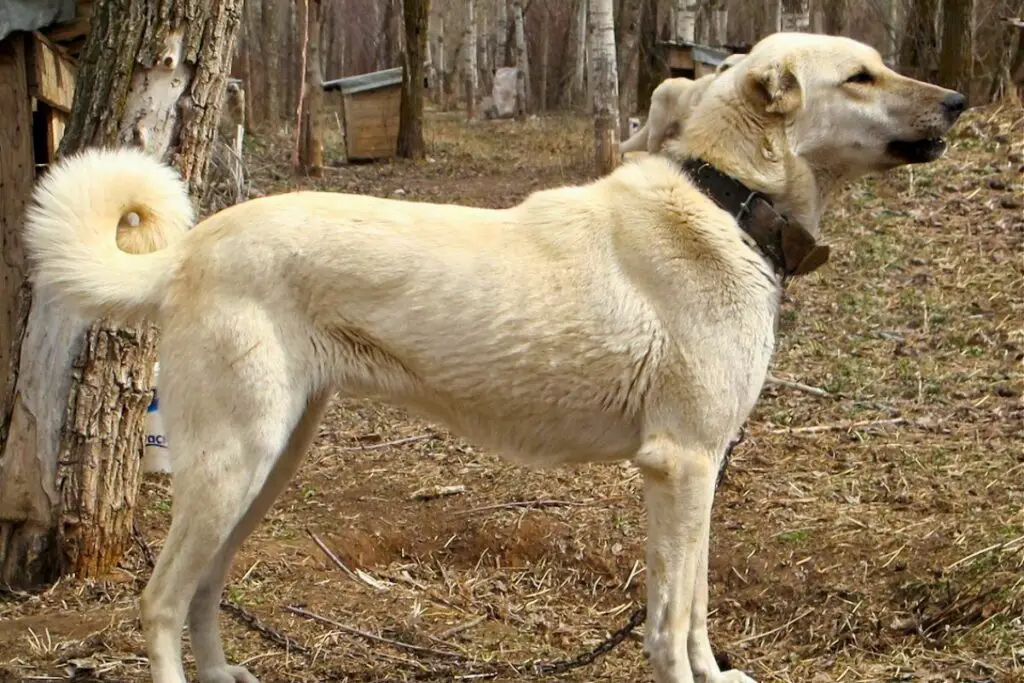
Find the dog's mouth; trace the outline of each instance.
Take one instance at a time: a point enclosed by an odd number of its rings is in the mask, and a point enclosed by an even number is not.
[[[890,156],[909,164],[933,162],[941,156],[946,148],[946,141],[940,137],[912,141],[896,140],[889,142],[887,146],[887,151]]]

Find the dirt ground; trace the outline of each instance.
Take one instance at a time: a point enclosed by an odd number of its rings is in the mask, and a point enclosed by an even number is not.
[[[836,199],[823,226],[834,253],[827,267],[789,287],[773,373],[821,391],[769,385],[737,448],[716,501],[712,539],[712,639],[730,663],[762,681],[1024,681],[1024,110],[989,107],[966,116],[944,161],[858,182]],[[650,680],[640,645],[641,628],[593,664],[557,677],[530,667],[587,652],[624,623],[644,598],[644,519],[637,472],[628,465],[534,471],[511,465],[399,410],[361,402],[337,402],[324,422],[312,453],[286,493],[238,556],[225,598],[257,621],[228,608],[220,615],[230,659],[245,663],[265,681],[539,680],[590,681]],[[330,168],[321,181],[292,181],[281,142],[253,141],[249,158],[259,193],[308,186],[411,199],[509,207],[534,189],[587,180],[592,144],[585,119],[557,117],[466,126],[457,116],[433,115],[427,125],[429,160]],[[148,675],[136,614],[137,596],[149,574],[146,550],[159,551],[170,513],[168,480],[146,480],[138,509],[139,540],[116,573],[103,581],[63,582],[40,594],[0,593],[0,681],[144,681]],[[428,498],[438,487],[460,487],[451,496]]]

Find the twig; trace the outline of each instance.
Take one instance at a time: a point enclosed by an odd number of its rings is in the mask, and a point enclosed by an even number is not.
[[[282,609],[290,612],[334,627],[344,632],[361,637],[370,641],[389,645],[406,650],[450,658],[463,659],[463,654],[439,650],[411,644],[379,636],[341,623],[334,620],[295,606],[286,606]]]
[[[901,417],[896,418],[850,422],[808,426],[804,427],[789,427],[774,429],[769,432],[772,434],[817,433],[831,431],[839,431],[850,430],[864,427],[911,424],[910,420]]]
[[[782,379],[773,375],[769,374],[766,379],[766,383],[783,387],[820,397],[827,398],[832,396],[829,392],[823,389],[791,380]]]
[[[390,441],[364,446],[355,446],[343,447],[338,449],[345,452],[366,451],[377,450],[393,446],[401,445],[430,439],[438,437],[435,433],[431,432],[412,436]]]
[[[487,615],[483,614],[465,622],[456,625],[438,634],[434,639],[441,641],[446,640],[458,634],[471,629],[478,625],[487,619]]]
[[[733,642],[731,646],[737,646],[749,642],[765,638],[785,629],[808,615],[817,608],[808,608],[792,619],[784,624],[774,629],[758,634],[753,635]]]
[[[448,486],[438,486],[421,488],[411,494],[412,500],[425,501],[465,493],[467,488],[463,485],[450,485]]]
[[[547,500],[541,499],[530,501],[515,501],[506,503],[496,504],[456,511],[455,514],[467,514],[502,509],[538,509],[556,507],[585,507],[601,501],[577,502],[557,500]]]
[[[306,528],[306,532],[330,560],[350,578],[358,583],[369,586],[376,589],[378,587],[371,584],[363,579],[355,572],[348,568],[326,544],[314,533],[310,529]]]
[[[979,556],[987,553],[991,551],[1008,549],[1024,540],[1024,536],[1020,536],[1009,541],[994,544],[980,550],[974,552],[956,561],[945,567],[944,571],[948,571]]]

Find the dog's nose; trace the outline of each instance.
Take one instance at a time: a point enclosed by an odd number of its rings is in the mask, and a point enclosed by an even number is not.
[[[942,103],[951,121],[955,121],[966,109],[967,101],[965,96],[958,92],[952,92],[943,99]]]

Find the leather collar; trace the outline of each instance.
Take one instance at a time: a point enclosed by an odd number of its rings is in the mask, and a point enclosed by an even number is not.
[[[697,187],[720,207],[732,215],[741,229],[751,237],[764,257],[784,280],[812,272],[827,262],[830,252],[829,245],[818,244],[813,235],[797,223],[788,220],[776,211],[770,199],[762,193],[752,190],[736,179],[723,173],[702,159],[688,158],[681,163],[682,170],[689,176]]]

